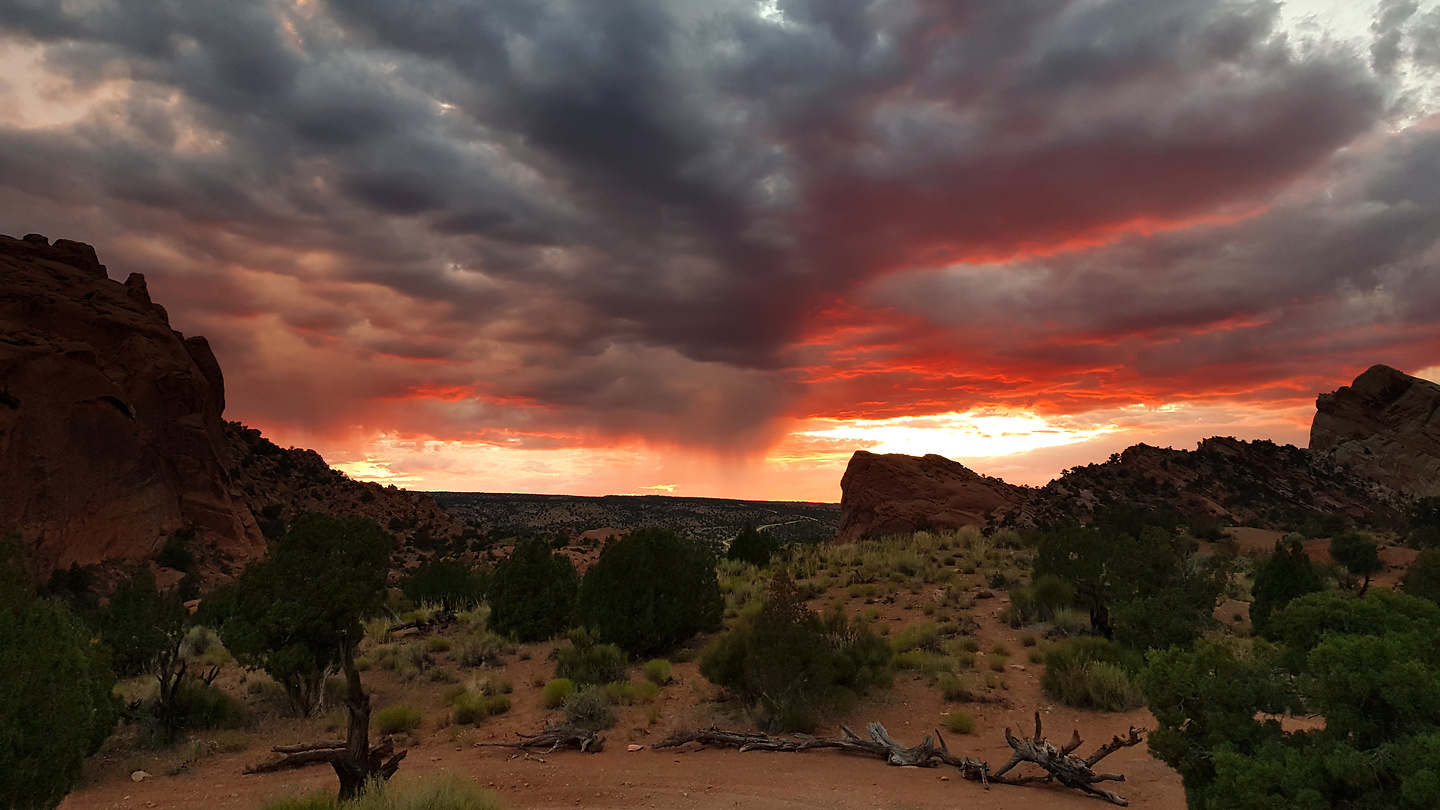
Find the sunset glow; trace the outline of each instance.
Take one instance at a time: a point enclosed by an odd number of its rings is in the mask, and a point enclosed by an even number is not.
[[[91,242],[117,279],[140,271],[177,330],[207,336],[226,374],[227,414],[283,444],[313,448],[351,477],[418,489],[837,500],[845,462],[855,450],[944,455],[1017,483],[1036,484],[1140,441],[1186,447],[1211,434],[1305,443],[1314,400],[1377,362],[1436,379],[1440,359],[1440,2],[1117,0],[1065,3],[755,0],[407,5],[371,0],[253,4],[199,0],[156,6],[140,26],[119,4],[25,4],[0,10],[0,229]]]

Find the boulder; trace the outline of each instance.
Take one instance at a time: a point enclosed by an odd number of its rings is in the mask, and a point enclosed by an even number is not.
[[[1440,496],[1440,385],[1408,375],[1385,365],[1375,365],[1360,375],[1352,383],[1331,393],[1319,395],[1309,443],[1311,452],[1327,454],[1337,463],[1396,492],[1415,497]]]
[[[835,542],[854,542],[863,538],[913,531],[920,528],[953,529],[969,526],[981,527],[1025,503],[1029,491],[998,479],[980,475],[959,463],[935,454],[917,457],[900,454],[877,454],[858,450],[852,457],[842,478],[841,518]]]
[[[204,338],[185,338],[171,328],[165,310],[151,301],[142,275],[132,273],[124,284],[109,278],[91,246],[32,234],[20,240],[0,235],[0,530],[18,530],[31,549],[32,572],[42,578],[58,568],[153,558],[171,534],[184,528],[199,533],[201,544],[218,559],[249,560],[263,553],[264,541],[248,509],[230,496],[231,481],[221,461],[225,446],[223,377]]]

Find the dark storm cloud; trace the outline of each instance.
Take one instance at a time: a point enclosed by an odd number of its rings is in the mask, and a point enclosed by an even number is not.
[[[1156,0],[1096,2],[786,0],[764,15],[756,2],[684,0],[308,0],[134,0],[77,4],[0,1],[0,26],[14,41],[43,45],[45,69],[81,90],[126,81],[124,95],[77,122],[47,129],[0,128],[0,209],[8,231],[38,230],[96,241],[113,266],[151,271],[174,311],[209,331],[221,352],[338,352],[326,392],[244,360],[235,365],[277,415],[301,396],[357,399],[334,410],[353,414],[374,397],[402,398],[419,380],[523,398],[608,430],[711,443],[760,434],[793,403],[803,371],[786,367],[817,314],[888,274],[954,262],[1012,262],[974,288],[956,280],[892,294],[913,310],[1061,321],[1060,334],[1142,331],[1157,324],[1202,328],[1287,297],[1339,302],[1384,270],[1391,285],[1421,283],[1426,269],[1399,270],[1421,250],[1423,213],[1343,216],[1293,200],[1256,222],[1155,237],[1125,236],[1259,209],[1384,122],[1396,66],[1424,59],[1419,32],[1429,19],[1401,1],[1385,4],[1369,58],[1330,47],[1299,49],[1276,30],[1276,4]],[[1418,204],[1421,172],[1359,161],[1345,182]],[[1119,276],[1156,282],[1117,294],[1127,314],[1108,316],[1084,295],[1051,295],[1033,288]],[[1355,237],[1310,251],[1308,271],[1287,240],[1320,226]],[[1086,252],[1045,265],[1023,257],[1118,239],[1102,267]],[[270,329],[268,317],[296,335],[291,349],[250,330]],[[1162,377],[1181,360],[1132,355]],[[1280,269],[1257,279],[1264,260]]]

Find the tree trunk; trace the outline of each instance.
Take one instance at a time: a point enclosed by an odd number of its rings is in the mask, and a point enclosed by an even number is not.
[[[347,682],[346,705],[350,715],[346,740],[275,747],[271,750],[283,756],[278,759],[247,767],[246,773],[269,772],[323,762],[331,764],[340,783],[339,799],[343,801],[358,798],[373,780],[387,781],[396,771],[408,752],[403,750],[392,755],[393,745],[387,740],[372,748],[369,743],[370,699],[362,686],[359,672],[354,663],[354,646],[347,636],[342,642],[341,651],[342,666]]]
[[[359,672],[354,663],[353,647],[347,640],[342,645],[342,666],[347,684],[346,704],[349,715],[349,720],[344,759],[333,760],[332,764],[340,783],[339,797],[342,801],[356,798],[364,790],[366,781],[370,774],[371,755],[368,737],[371,711],[369,694],[362,687]]]

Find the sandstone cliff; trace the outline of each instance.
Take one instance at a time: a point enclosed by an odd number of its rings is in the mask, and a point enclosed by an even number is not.
[[[1376,365],[1333,393],[1319,395],[1309,443],[1312,452],[1328,454],[1334,461],[1401,494],[1417,497],[1440,496],[1440,386],[1386,366]]]
[[[981,476],[957,462],[932,454],[920,458],[898,454],[878,455],[858,450],[852,457],[842,478],[841,517],[836,542],[853,542],[864,538],[911,531],[921,527],[952,529],[967,526],[985,527],[991,520],[1019,507],[1029,499],[1026,490],[997,479]]]
[[[32,563],[41,576],[56,568],[154,557],[170,534],[189,527],[201,535],[200,546],[222,559],[247,560],[263,553],[263,539],[248,509],[231,498],[231,481],[222,463],[224,390],[219,366],[203,337],[186,338],[171,329],[165,310],[150,300],[143,276],[131,273],[124,284],[110,279],[90,245],[32,235],[20,240],[0,235],[0,530],[19,530],[32,549]]]

